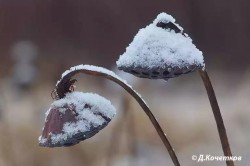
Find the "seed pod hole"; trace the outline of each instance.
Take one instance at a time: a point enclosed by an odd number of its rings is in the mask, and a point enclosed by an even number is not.
[[[137,75],[140,73],[134,70],[131,70],[131,73]]]
[[[184,73],[181,71],[176,71],[175,73],[174,71],[174,75],[178,76]]]
[[[166,69],[163,73],[164,76],[169,75],[171,73],[167,70]]]
[[[145,72],[142,72],[142,75],[149,76],[149,73]]]
[[[152,74],[154,75],[158,75],[161,74],[157,71],[153,71]]]

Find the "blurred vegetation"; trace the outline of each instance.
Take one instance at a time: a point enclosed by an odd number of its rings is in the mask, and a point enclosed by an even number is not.
[[[157,164],[158,166],[171,165],[171,161],[153,127],[136,102],[130,98],[129,112],[133,114],[135,135],[130,136],[137,141],[133,143],[129,137],[132,131],[125,127],[129,122],[121,116],[122,105],[121,94],[126,94],[125,90],[119,90],[113,83],[107,82],[102,79],[88,76],[78,78],[77,90],[96,92],[110,99],[118,110],[118,115],[108,126],[94,137],[75,146],[67,148],[42,148],[38,146],[38,137],[41,133],[45,116],[44,114],[52,101],[50,94],[62,72],[72,66],[79,64],[92,64],[112,68],[117,58],[125,49],[139,29],[147,25],[161,12],[167,12],[175,17],[179,23],[193,39],[195,44],[204,52],[207,67],[213,83],[221,109],[234,155],[243,157],[243,162],[236,162],[236,165],[249,165],[250,145],[249,141],[250,113],[249,107],[250,95],[250,58],[248,54],[248,39],[250,35],[249,28],[250,24],[248,7],[250,2],[241,0],[197,1],[187,1],[183,0],[173,1],[164,0],[153,2],[148,0],[142,1],[123,1],[109,0],[103,1],[33,0],[0,0],[0,7],[0,166],[7,166],[81,166],[106,166],[110,145],[115,127],[125,121],[124,125],[120,131],[121,136],[114,146],[115,153],[112,157],[112,164],[116,166],[139,165],[148,166]],[[191,160],[191,156],[201,154],[222,155],[219,139],[215,124],[207,96],[197,73],[193,73],[167,82],[125,77],[143,97],[150,107],[162,126],[176,151],[181,163],[192,166],[201,165]],[[224,162],[201,163],[207,165],[222,166]],[[130,153],[130,144],[135,145],[136,153]],[[21,51],[14,51],[21,42]]]
[[[132,122],[123,116],[122,94],[127,94],[124,90],[115,88],[114,83],[99,80],[101,79],[86,76],[82,78],[78,78],[77,90],[84,91],[92,91],[100,94],[110,99],[117,109],[117,115],[113,121],[103,130],[92,138],[72,147],[64,148],[43,148],[38,146],[38,137],[41,133],[45,116],[44,114],[49,107],[51,102],[50,93],[53,88],[54,84],[44,84],[40,86],[31,87],[29,90],[21,91],[13,90],[13,85],[8,83],[2,84],[1,95],[1,101],[5,102],[1,105],[0,150],[0,165],[7,166],[19,166],[26,165],[33,166],[46,165],[65,166],[69,165],[106,166],[111,147],[114,152],[111,159],[112,165],[120,166],[135,165],[154,165],[156,161],[159,166],[167,165],[171,165],[171,161],[168,154],[149,120],[144,114],[138,104],[130,96],[128,101],[130,106],[126,109],[134,121],[133,126],[127,124]],[[201,154],[222,155],[218,134],[209,103],[202,83],[196,72],[187,76],[183,76],[166,82],[162,81],[143,80],[138,78],[133,78],[136,80],[135,89],[142,94],[162,126],[175,149],[181,163],[194,166],[201,164],[190,160],[193,154]],[[243,162],[236,162],[236,165],[244,165],[250,153],[249,148],[249,141],[250,137],[249,130],[250,123],[248,104],[250,97],[250,81],[247,76],[239,82],[233,86],[228,83],[232,77],[227,73],[220,74],[216,73],[212,77],[219,102],[223,115],[234,155],[243,156]],[[113,141],[113,134],[118,125],[120,125],[118,132],[120,135],[118,140]],[[212,162],[213,165],[218,166],[223,164],[220,162]],[[135,151],[130,151],[131,143]],[[203,164],[206,165],[211,165],[211,161]]]
[[[238,70],[246,70],[249,65],[250,59],[248,55],[248,39],[250,36],[249,28],[250,24],[248,7],[250,2],[245,0],[194,1],[176,0],[178,1],[161,0],[152,3],[150,0],[140,1],[118,1],[114,0],[100,1],[90,1],[48,0],[38,0],[34,1],[28,0],[21,1],[17,0],[0,0],[0,53],[1,57],[0,66],[0,76],[8,74],[12,71],[8,66],[13,63],[10,55],[11,49],[16,42],[26,40],[33,42],[39,49],[39,62],[37,64],[42,71],[51,70],[59,70],[63,66],[67,67],[84,62],[109,67],[115,64],[117,57],[125,51],[125,47],[130,43],[133,37],[139,29],[147,25],[161,12],[166,12],[174,16],[179,24],[183,26],[186,31],[192,38],[197,46],[204,52],[205,58],[210,67],[231,71]]]

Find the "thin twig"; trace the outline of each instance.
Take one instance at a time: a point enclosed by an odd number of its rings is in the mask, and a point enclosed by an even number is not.
[[[226,131],[223,120],[218,103],[216,97],[215,93],[208,75],[206,71],[204,70],[199,70],[200,75],[202,79],[208,95],[214,116],[219,134],[223,150],[225,156],[232,156],[231,150],[230,149],[230,145],[227,136]],[[233,160],[226,160],[227,166],[234,166],[234,164]]]
[[[70,72],[65,75],[64,76],[59,82],[57,85],[57,93],[60,98],[62,98],[69,90],[70,85],[71,87],[70,80],[71,78],[78,73],[82,73],[95,76],[100,76],[108,79],[116,83],[125,89],[128,93],[132,95],[142,108],[154,126],[157,132],[165,146],[168,151],[171,158],[175,166],[180,166],[179,162],[173,148],[172,147],[166,136],[166,135],[162,129],[154,115],[152,113],[147,105],[139,95],[130,87],[124,82],[118,78],[108,74],[104,72],[87,69],[77,69],[75,70]]]

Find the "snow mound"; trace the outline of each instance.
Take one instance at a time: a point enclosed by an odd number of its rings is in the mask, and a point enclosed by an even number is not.
[[[42,134],[39,138],[39,144],[42,146],[54,147],[59,146],[70,146],[78,143],[82,140],[84,140],[93,136],[107,125],[115,115],[116,111],[110,101],[96,94],[91,93],[73,92],[71,93],[67,93],[65,97],[61,99],[54,101],[49,109],[46,114],[45,126]]]
[[[154,78],[149,74],[154,70],[162,75],[155,78],[164,78],[163,72],[167,70],[169,74],[165,73],[166,78],[174,77],[175,75],[174,71],[179,70],[186,69],[188,70],[183,72],[191,71],[197,68],[204,68],[204,61],[202,53],[192,42],[192,39],[188,35],[183,33],[183,28],[175,23],[175,19],[171,16],[165,13],[160,13],[157,17],[152,23],[144,28],[140,29],[136,35],[133,40],[126,49],[125,53],[120,56],[116,63],[119,69],[121,69],[125,71],[141,77],[147,77]],[[159,24],[165,25],[167,27],[161,28]]]

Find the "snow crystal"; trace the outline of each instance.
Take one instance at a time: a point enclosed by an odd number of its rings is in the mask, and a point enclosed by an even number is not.
[[[182,68],[186,66],[194,65],[204,67],[204,62],[202,52],[196,48],[196,46],[192,43],[192,39],[188,37],[182,33],[177,33],[173,30],[169,29],[164,29],[155,25],[159,22],[168,22],[170,21],[174,24],[181,30],[183,30],[179,25],[175,23],[175,19],[171,16],[165,13],[160,13],[157,17],[153,22],[153,23],[141,29],[127,48],[125,53],[121,55],[117,62],[116,62],[118,67],[137,67],[150,69],[155,68],[164,68],[175,67]]]
[[[53,144],[57,144],[59,142],[66,141],[67,140],[69,135],[68,135],[64,133],[62,134],[63,133],[59,134],[54,134],[50,133],[49,135],[51,136],[51,143]]]
[[[162,22],[162,23],[166,23],[171,22],[175,25],[181,30],[179,31],[183,31],[184,30],[179,24],[175,23],[175,19],[170,15],[163,12],[162,14],[161,12],[153,22],[154,25],[157,25],[157,23]]]
[[[153,21],[153,25],[154,23],[155,25],[159,22],[164,22],[165,23],[171,21],[171,22],[175,22],[175,19],[170,15],[163,12],[159,14],[158,14],[157,18]]]
[[[81,120],[79,121],[70,123],[68,122],[64,124],[63,129],[63,133],[57,134],[52,134],[51,132],[50,136],[51,134],[51,140],[52,144],[57,144],[58,142],[62,142],[68,140],[66,139],[71,138],[75,135],[81,132],[91,131],[90,130],[90,122],[87,122],[83,120]],[[104,119],[103,122],[101,123],[104,123]]]
[[[47,140],[48,139],[41,137],[43,136],[39,136],[39,140],[38,138],[39,142],[39,143],[44,144]]]
[[[60,112],[64,112],[65,111],[65,107],[63,106],[68,105],[69,107],[72,103],[75,107],[75,109],[77,113],[78,113],[80,117],[83,116],[89,115],[91,119],[91,112],[89,112],[89,108],[83,108],[84,105],[87,104],[91,106],[92,108],[91,107],[92,115],[94,111],[95,112],[99,111],[101,113],[105,116],[111,119],[115,114],[116,111],[111,102],[103,97],[98,95],[98,94],[91,93],[75,92],[70,92],[72,93],[67,93],[65,97],[61,99],[57,100],[52,103],[51,107],[58,107]],[[87,118],[89,117],[85,117],[83,118]]]

